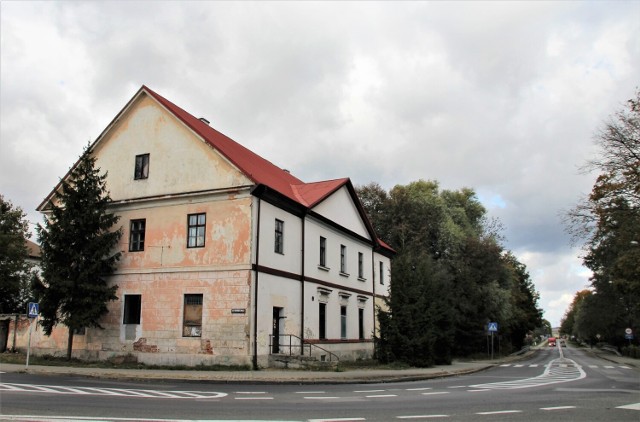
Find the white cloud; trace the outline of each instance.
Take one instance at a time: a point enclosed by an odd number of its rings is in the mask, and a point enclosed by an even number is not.
[[[357,185],[375,181],[388,188],[420,179],[437,179],[444,188],[473,187],[492,214],[503,221],[509,248],[525,261],[541,295],[547,318],[557,325],[569,297],[588,284],[588,277],[563,231],[559,216],[592,188],[594,175],[582,175],[577,170],[594,152],[592,136],[605,119],[631,97],[638,83],[636,69],[640,68],[640,2],[602,2],[256,2],[1,2],[0,20],[0,192],[27,211],[31,220],[41,221],[34,208],[65,173],[87,142],[94,139],[143,83],[184,108],[211,121],[212,126],[307,181],[349,176]]]

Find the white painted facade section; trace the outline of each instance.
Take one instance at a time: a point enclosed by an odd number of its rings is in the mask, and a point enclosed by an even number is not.
[[[369,233],[357,209],[353,200],[349,194],[346,186],[343,186],[327,198],[313,208],[313,211],[334,222],[354,232],[359,235],[371,240]]]

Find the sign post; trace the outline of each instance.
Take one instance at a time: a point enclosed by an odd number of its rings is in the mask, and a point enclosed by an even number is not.
[[[634,338],[633,331],[631,328],[626,328],[625,331],[625,337],[628,341],[630,347],[631,344],[631,340]]]
[[[39,304],[37,303],[29,302],[27,308],[27,315],[30,319],[30,323],[28,340],[28,344],[26,362],[26,369],[28,369],[29,364],[30,350],[31,338],[33,323],[33,319],[37,319],[39,312]]]
[[[487,330],[491,333],[491,358],[493,361],[494,355],[494,343],[493,336],[494,338],[494,333],[498,331],[498,323],[496,322],[489,322],[487,326]]]

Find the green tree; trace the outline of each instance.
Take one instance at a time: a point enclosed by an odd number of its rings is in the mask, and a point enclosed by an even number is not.
[[[499,224],[488,219],[485,210],[472,189],[441,190],[437,182],[420,180],[406,185],[396,185],[388,194],[375,183],[356,189],[365,209],[372,218],[376,232],[398,252],[392,267],[392,283],[388,311],[380,315],[381,325],[380,354],[384,359],[410,361],[407,350],[420,350],[421,361],[413,364],[450,361],[452,355],[467,355],[483,351],[486,347],[485,326],[488,321],[497,321],[502,325],[501,334],[506,339],[505,348],[520,347],[531,330],[542,324],[540,311],[537,307],[538,296],[524,266],[500,245]]]
[[[591,284],[595,294],[586,299],[574,317],[574,323],[582,335],[592,335],[591,331],[597,326],[599,335],[618,345],[624,342],[623,330],[627,326],[637,330],[640,323],[640,219],[640,90],[634,99],[629,100],[627,108],[616,113],[595,138],[600,151],[597,158],[587,164],[586,169],[600,172],[590,195],[567,213],[567,226],[574,239],[584,242],[585,254],[583,260],[585,266],[592,270]],[[590,320],[596,324],[589,327]]]
[[[504,258],[505,264],[511,269],[513,281],[511,295],[510,295],[512,314],[505,328],[511,343],[515,349],[521,349],[526,343],[525,339],[531,339],[535,330],[543,325],[542,310],[538,307],[539,293],[535,290],[535,286],[531,280],[525,265],[519,262],[516,257],[509,253]]]
[[[27,260],[28,256],[28,251],[25,240],[31,236],[28,230],[28,223],[26,219],[26,215],[20,207],[16,207],[0,194],[0,314],[19,313],[25,313],[27,303],[30,298],[30,291],[29,284],[32,277],[32,267]]]
[[[42,266],[44,282],[39,285],[41,321],[45,334],[50,335],[54,326],[61,322],[69,329],[67,359],[71,358],[74,331],[87,327],[101,328],[99,322],[101,317],[107,313],[107,302],[116,299],[117,286],[109,286],[105,278],[113,272],[120,255],[116,248],[122,233],[121,229],[113,230],[119,218],[107,210],[111,201],[106,186],[106,175],[100,175],[90,150],[86,148],[78,163],[74,166],[69,177],[61,181],[61,185],[50,204],[43,226],[37,227],[42,249]]]
[[[380,326],[380,337],[378,343],[378,355],[383,362],[401,361],[414,366],[422,367],[451,363],[453,334],[452,299],[448,285],[448,276],[433,258],[423,253],[414,254],[406,252],[396,257],[394,261],[393,281],[387,301],[387,311],[378,311]]]
[[[561,320],[560,329],[560,334],[574,336],[578,336],[575,326],[576,314],[579,308],[581,303],[587,296],[591,295],[591,291],[586,289],[581,291],[576,292],[572,301]]]

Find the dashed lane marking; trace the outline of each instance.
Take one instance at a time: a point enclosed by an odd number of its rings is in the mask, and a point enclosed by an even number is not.
[[[442,418],[446,418],[450,417],[450,415],[440,414],[436,414],[432,415],[414,415],[400,416],[396,416],[396,418],[401,419],[427,419]]]
[[[621,409],[635,410],[640,411],[640,403],[635,403],[633,404],[632,404],[621,406],[616,407],[616,408]]]
[[[405,390],[407,391],[417,391],[432,390],[432,388],[428,387],[425,387],[421,388],[411,388]]]
[[[550,411],[563,410],[574,409],[577,407],[575,406],[555,406],[557,407],[552,407],[540,408],[541,410]]]
[[[480,415],[492,415],[505,414],[522,413],[522,410],[502,410],[500,411],[478,412],[475,414]]]
[[[369,398],[382,398],[393,397],[397,397],[397,395],[393,394],[381,394],[379,395],[368,395],[364,397]]]
[[[421,394],[426,396],[427,395],[435,395],[450,394],[450,392],[446,391],[439,391],[435,392],[429,392],[421,393]]]

